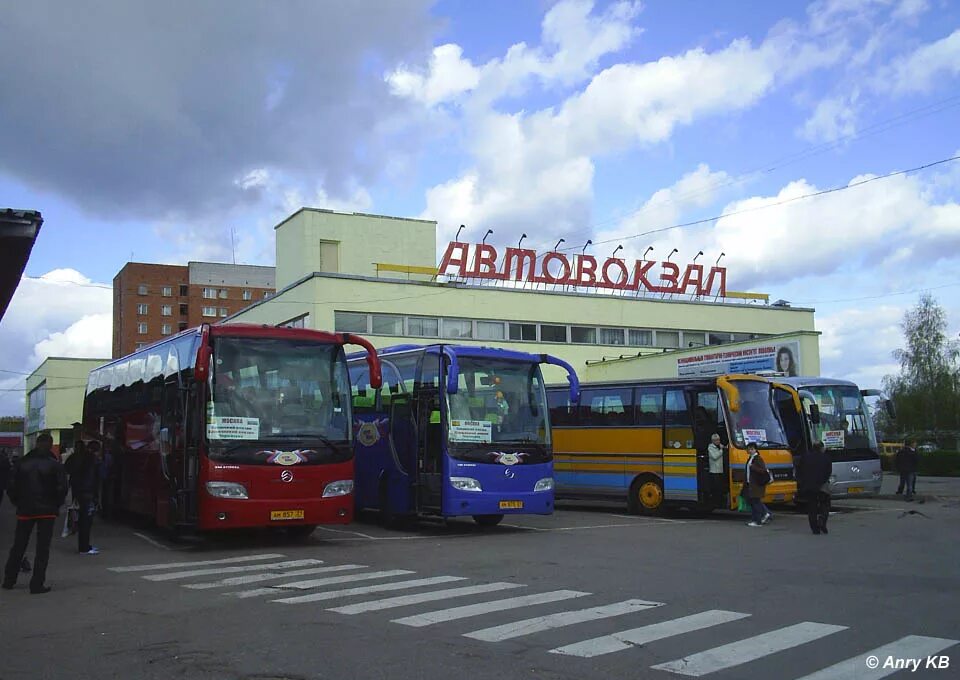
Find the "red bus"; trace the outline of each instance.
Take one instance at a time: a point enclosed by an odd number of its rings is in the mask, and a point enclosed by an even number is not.
[[[116,509],[153,518],[157,525],[173,530],[282,526],[299,535],[308,535],[319,524],[344,524],[353,520],[353,433],[349,377],[343,345],[354,344],[364,347],[372,374],[379,380],[380,366],[375,349],[367,340],[351,334],[239,324],[198,327],[178,334],[94,370],[90,374],[84,404],[83,428],[87,437],[101,438],[112,459],[112,479],[106,492]]]

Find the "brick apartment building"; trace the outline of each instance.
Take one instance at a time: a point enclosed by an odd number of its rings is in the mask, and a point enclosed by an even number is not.
[[[113,280],[113,330],[112,357],[116,358],[126,355],[145,345],[202,323],[213,323],[273,294],[275,290],[275,271],[273,267],[196,262],[184,266],[129,262],[121,269]]]

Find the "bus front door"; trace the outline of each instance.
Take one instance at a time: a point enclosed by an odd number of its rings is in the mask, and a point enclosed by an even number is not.
[[[443,429],[441,413],[439,383],[440,355],[425,354],[421,363],[415,389],[416,394],[418,433],[418,490],[417,497],[420,510],[431,513],[440,513],[442,505],[443,469]]]

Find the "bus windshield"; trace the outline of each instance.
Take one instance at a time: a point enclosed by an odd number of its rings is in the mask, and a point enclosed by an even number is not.
[[[777,449],[787,448],[787,437],[772,404],[772,386],[765,382],[749,380],[737,380],[732,382],[738,390],[740,399],[740,409],[733,413],[727,404],[732,441],[741,449],[752,442],[757,444],[758,448]]]
[[[448,402],[447,436],[451,444],[472,444],[504,443],[546,445],[550,444],[545,391],[539,365],[531,362],[509,361],[482,358],[462,357],[459,361],[459,375],[458,392],[447,395]]]
[[[210,441],[241,440],[309,440],[318,438],[333,442],[349,442],[351,435],[349,404],[350,394],[344,355],[341,346],[300,340],[268,338],[215,337],[211,374],[212,384],[207,409],[207,436]]]
[[[873,422],[865,402],[858,388],[852,385],[817,385],[804,387],[804,392],[813,396],[820,410],[820,424],[811,424],[813,440],[823,442],[828,452],[835,454],[843,451],[864,450],[877,451],[878,447]],[[805,410],[809,413],[809,400],[804,398]]]

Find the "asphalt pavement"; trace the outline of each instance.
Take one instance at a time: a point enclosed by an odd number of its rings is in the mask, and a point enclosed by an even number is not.
[[[960,658],[960,550],[957,543],[960,500],[930,496],[923,504],[876,498],[837,502],[828,537],[811,535],[804,516],[782,509],[767,527],[749,528],[743,515],[719,512],[705,518],[678,514],[663,518],[629,517],[618,505],[564,504],[553,516],[510,517],[496,529],[480,529],[467,520],[387,530],[370,514],[350,526],[320,529],[306,542],[289,541],[281,532],[246,532],[172,544],[162,534],[127,523],[96,523],[93,537],[104,552],[96,556],[77,555],[75,537],[55,540],[48,581],[55,589],[47,595],[30,595],[24,578],[13,591],[0,591],[0,678],[221,678],[255,680],[306,678],[395,680],[683,678],[818,680],[891,677],[956,677]],[[0,515],[0,545],[5,554],[12,536],[13,516],[6,501]],[[922,658],[917,673],[882,666]],[[924,668],[932,654],[935,664],[954,664],[940,670]],[[866,665],[872,654],[882,667],[872,672]]]

